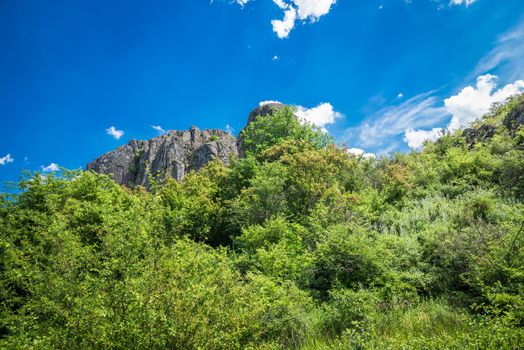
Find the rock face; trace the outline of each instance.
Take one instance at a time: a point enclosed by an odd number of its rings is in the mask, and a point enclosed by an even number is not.
[[[471,148],[477,143],[486,141],[492,138],[496,133],[500,122],[493,124],[483,124],[476,128],[468,128],[463,130],[463,135],[469,148]],[[516,105],[512,108],[501,122],[508,131],[513,135],[524,123],[524,94],[517,101]]]
[[[104,174],[111,174],[116,182],[128,187],[143,186],[149,189],[150,185],[149,180],[150,176],[160,179],[171,177],[180,181],[190,171],[200,169],[213,159],[219,159],[226,164],[229,164],[230,160],[238,155],[236,141],[232,135],[222,130],[199,130],[196,126],[187,131],[169,131],[165,134],[146,141],[136,140],[131,140],[128,144],[106,154],[88,164],[86,168],[93,171]]]
[[[496,126],[484,124],[478,128],[470,128],[464,129],[463,134],[466,140],[468,147],[471,148],[478,142],[482,142],[487,140],[491,138],[495,135],[496,131]]]
[[[280,103],[268,103],[260,106],[254,109],[249,115],[246,127],[253,122],[260,116],[265,116],[272,115],[276,111],[285,107],[285,105]],[[237,145],[238,151],[240,158],[245,156],[243,148],[243,143],[242,132],[238,136]]]
[[[138,140],[132,140],[127,144],[101,156],[87,165],[85,169],[104,174],[110,174],[116,182],[127,187],[143,186],[149,190],[151,177],[161,180],[170,177],[180,181],[188,172],[202,168],[211,160],[218,159],[228,165],[232,158],[239,156],[243,157],[243,139],[241,133],[237,140],[230,134],[221,130],[199,130],[196,126],[187,131],[169,131],[165,134],[146,141]],[[255,121],[257,117],[270,115],[286,106],[279,103],[267,103],[256,108],[249,115],[246,126]]]

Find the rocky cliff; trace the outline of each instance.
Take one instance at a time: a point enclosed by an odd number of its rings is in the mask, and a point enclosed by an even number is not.
[[[127,144],[101,156],[87,165],[86,169],[100,173],[112,175],[116,182],[128,187],[143,186],[149,189],[150,185],[149,180],[151,176],[157,179],[163,179],[170,177],[180,181],[190,171],[200,169],[213,159],[218,159],[227,164],[235,157],[244,155],[241,135],[237,140],[230,134],[221,130],[202,130],[194,127],[187,131],[169,131],[165,134],[149,140],[132,140]],[[278,103],[269,103],[258,107],[250,113],[246,126],[260,116],[266,116],[285,106]]]
[[[146,141],[138,140],[132,140],[126,145],[120,147],[115,150],[103,155],[87,165],[86,169],[105,174],[111,174],[117,183],[130,187],[141,186],[150,187],[149,179],[151,175],[158,179],[170,177],[180,180],[190,171],[200,169],[213,159],[219,159],[228,165],[232,158],[238,155],[235,138],[230,134],[221,130],[201,130],[193,126],[189,131],[169,131],[165,134]]]

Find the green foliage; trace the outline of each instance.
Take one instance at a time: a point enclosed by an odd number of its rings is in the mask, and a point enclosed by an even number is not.
[[[321,131],[294,118],[292,109],[282,109],[272,116],[260,117],[242,132],[247,155],[226,166],[217,160],[179,182],[172,180],[152,183],[152,191],[124,189],[107,177],[89,172],[63,170],[62,176],[33,174],[19,182],[19,194],[0,196],[0,349],[21,349],[518,349],[524,342],[524,152],[524,127],[515,122],[524,110],[524,95],[494,108],[476,127],[488,124],[496,129],[494,137],[467,141],[460,131],[427,144],[422,152],[368,160],[349,155]]]
[[[294,109],[290,107],[285,107],[277,110],[272,116],[259,116],[242,131],[243,143],[244,150],[247,155],[251,155],[258,157],[266,150],[272,146],[280,144],[287,140],[306,141],[316,148],[321,148],[326,146],[332,142],[331,138],[325,133],[319,129],[311,125],[298,120],[294,114]]]

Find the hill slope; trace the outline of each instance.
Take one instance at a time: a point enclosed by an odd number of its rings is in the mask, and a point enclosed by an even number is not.
[[[37,174],[20,182],[21,194],[0,197],[0,288],[2,304],[0,323],[0,347],[8,349],[452,349],[518,349],[524,342],[524,125],[524,95],[498,107],[469,130],[447,135],[420,151],[381,159],[358,158],[337,147],[321,130],[298,122],[290,108],[282,108],[252,121],[241,134],[245,157],[233,159],[228,166],[217,160],[177,181],[173,179],[151,184],[150,190],[122,188],[107,176],[89,172],[70,172],[59,178]]]

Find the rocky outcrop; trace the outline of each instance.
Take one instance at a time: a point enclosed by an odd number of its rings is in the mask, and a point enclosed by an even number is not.
[[[247,123],[244,129],[250,124],[255,121],[258,117],[262,117],[266,116],[271,115],[276,111],[285,107],[285,105],[280,103],[268,103],[261,105],[253,110],[249,115]],[[245,156],[243,148],[243,142],[242,131],[238,136],[237,145],[238,151],[240,158]]]
[[[211,160],[218,159],[228,165],[230,160],[238,155],[236,141],[232,135],[222,130],[200,130],[193,126],[189,131],[169,131],[165,134],[146,141],[138,140],[132,140],[127,144],[100,157],[87,165],[87,169],[104,174],[111,174],[116,182],[128,187],[143,186],[149,189],[150,185],[149,180],[151,176],[157,179],[163,179],[170,177],[181,181],[188,172],[202,168]]]
[[[132,140],[127,144],[101,156],[87,165],[86,169],[104,174],[110,174],[116,182],[127,187],[143,186],[150,189],[150,178],[160,179],[173,178],[181,181],[188,172],[202,168],[213,159],[218,159],[228,165],[233,157],[244,156],[242,132],[239,136],[237,141],[231,134],[221,130],[199,130],[196,126],[187,131],[169,131],[165,134],[146,141],[138,140]],[[267,103],[256,108],[249,115],[246,126],[255,121],[258,117],[271,115],[278,110],[286,106],[279,103]]]
[[[463,130],[463,135],[469,148],[471,148],[477,143],[486,141],[494,136],[496,132],[496,126],[492,125],[484,124],[477,128],[468,128]]]
[[[519,99],[519,103],[512,109],[504,119],[503,123],[507,129],[513,132],[517,130],[520,126],[524,125],[524,94]]]
[[[472,148],[476,143],[488,141],[496,134],[498,128],[502,124],[509,132],[512,136],[524,123],[524,94],[519,97],[515,97],[517,99],[509,103],[515,103],[507,113],[503,119],[496,119],[490,123],[486,123],[474,128],[468,128],[463,130],[463,135],[469,148]]]

